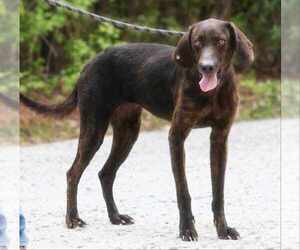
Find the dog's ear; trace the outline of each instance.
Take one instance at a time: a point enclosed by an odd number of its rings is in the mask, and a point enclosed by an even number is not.
[[[253,46],[252,42],[248,39],[244,33],[231,22],[228,22],[227,25],[229,29],[231,40],[231,46],[233,46],[236,57],[236,62],[234,63],[237,69],[240,71],[244,70],[251,65],[251,64],[254,60],[254,53]]]
[[[195,61],[192,47],[191,42],[191,37],[193,29],[193,26],[190,26],[188,30],[178,42],[174,52],[173,53],[173,60],[179,65],[185,68],[189,68],[192,67]]]

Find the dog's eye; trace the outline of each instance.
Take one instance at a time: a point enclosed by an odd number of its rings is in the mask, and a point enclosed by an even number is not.
[[[217,46],[220,48],[224,47],[224,46],[226,42],[224,39],[219,39],[217,42]]]

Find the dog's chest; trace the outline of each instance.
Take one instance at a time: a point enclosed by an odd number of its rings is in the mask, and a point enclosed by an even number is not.
[[[234,97],[228,98],[226,102],[223,102],[216,98],[205,98],[207,99],[199,98],[185,98],[184,102],[182,102],[182,107],[183,113],[193,121],[195,128],[219,125],[223,123],[227,123],[233,119],[235,115],[237,107],[237,102],[234,101]]]
[[[205,106],[199,107],[195,113],[196,113],[195,122],[195,127],[204,127],[211,126],[227,117],[228,116],[228,112],[225,110],[222,111],[224,112],[220,112],[220,109],[211,105],[207,105]]]

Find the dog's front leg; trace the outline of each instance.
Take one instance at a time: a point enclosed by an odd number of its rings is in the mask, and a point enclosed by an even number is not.
[[[188,188],[185,171],[185,161],[184,142],[190,130],[191,125],[186,119],[182,119],[180,114],[176,115],[176,113],[173,118],[172,124],[169,133],[169,142],[171,157],[171,161],[172,169],[175,180],[177,196],[177,201],[179,210],[180,222],[179,226],[180,234],[181,239],[185,241],[196,241],[198,237],[197,232],[194,225],[194,218],[191,209],[191,200]]]
[[[212,208],[214,216],[214,224],[215,224],[218,236],[221,239],[231,239],[235,240],[239,238],[239,233],[233,228],[228,227],[225,216],[224,207],[224,185],[226,165],[227,155],[227,143],[229,128],[224,129],[216,128],[212,128],[211,136],[210,138],[211,144],[210,155],[211,167],[212,189],[213,195]]]

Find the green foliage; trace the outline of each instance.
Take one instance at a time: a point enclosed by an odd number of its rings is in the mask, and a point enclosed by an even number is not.
[[[15,2],[16,1],[10,1],[12,2],[6,1],[0,1],[0,44],[1,50],[6,44],[10,44],[11,47],[16,46],[19,42],[17,38],[19,26],[15,24],[18,23],[18,13],[16,7],[13,6]],[[1,62],[1,66],[2,68],[2,64]]]
[[[0,62],[0,92],[5,95],[11,97],[16,97],[18,89],[18,32],[19,28],[17,24],[18,22],[18,13],[16,5],[17,1],[0,1]]]
[[[83,65],[98,52],[116,43],[120,42],[120,31],[108,24],[98,24],[91,21],[62,10],[52,9],[43,1],[33,0],[35,1],[22,1],[20,7],[21,37],[21,91],[28,91],[41,92],[48,95],[57,90],[63,94],[73,88]],[[84,0],[72,0],[72,4],[86,8],[92,7],[96,1]]]
[[[254,67],[258,73],[266,75],[279,76],[280,74],[281,44],[281,30],[280,23],[281,15],[280,0],[269,0],[261,1],[246,0],[242,1],[233,1],[232,21],[243,30],[254,44],[256,58]]]
[[[280,82],[279,80],[269,80],[262,82],[258,82],[253,78],[241,80],[241,85],[240,90],[241,94],[240,107],[240,112],[239,119],[243,120],[248,119],[256,119],[265,118],[280,117],[281,102]]]

